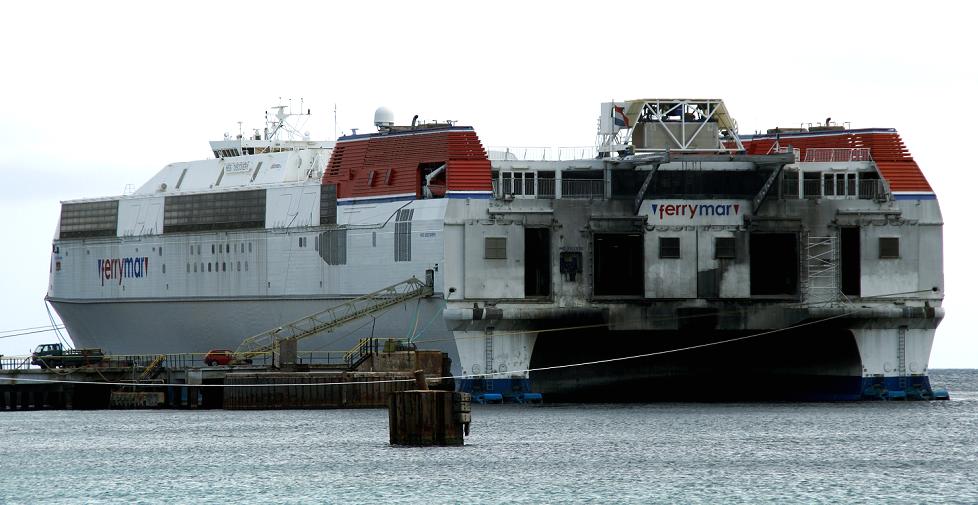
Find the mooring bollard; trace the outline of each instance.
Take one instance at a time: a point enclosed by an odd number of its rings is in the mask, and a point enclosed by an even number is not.
[[[426,378],[423,370],[416,370],[414,373],[415,381],[417,390],[429,390]]]
[[[447,391],[428,390],[423,370],[415,371],[415,379],[419,389],[392,393],[389,397],[389,421],[390,443],[394,445],[417,446],[457,446],[464,445],[464,436],[468,435],[471,418],[471,396],[467,393],[459,393]]]

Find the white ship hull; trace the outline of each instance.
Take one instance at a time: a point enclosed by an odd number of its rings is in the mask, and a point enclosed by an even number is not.
[[[346,301],[339,298],[298,299],[280,298],[255,298],[251,299],[103,301],[87,302],[49,300],[61,317],[72,340],[77,347],[96,347],[112,354],[154,354],[205,353],[212,349],[237,349],[244,337],[254,335]],[[454,364],[459,360],[451,333],[447,331],[440,316],[443,303],[441,299],[425,299],[418,305],[406,304],[379,315],[375,320],[370,318],[352,323],[328,333],[306,339],[301,343],[300,350],[345,352],[351,349],[360,338],[403,338],[411,335],[413,323],[418,318],[417,339],[424,341],[424,347],[449,352]]]

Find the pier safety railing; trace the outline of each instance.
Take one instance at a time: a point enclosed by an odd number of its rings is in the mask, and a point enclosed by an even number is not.
[[[95,367],[129,368],[141,371],[154,364],[161,354],[126,354],[124,355],[106,355],[104,360],[98,363]],[[346,359],[347,351],[301,351],[297,353],[298,364],[339,366],[347,363]],[[204,361],[205,353],[175,353],[171,354],[162,354],[163,358],[158,365],[168,369],[208,368]],[[0,356],[0,371],[39,369],[38,365],[31,365],[31,356]],[[273,362],[273,357],[271,353],[265,353],[252,357],[252,365],[261,366],[271,366]],[[69,369],[74,367],[65,367]]]
[[[378,353],[380,349],[379,339],[373,338],[364,338],[359,340],[358,345],[344,355],[344,361],[350,369],[353,369],[374,354]]]

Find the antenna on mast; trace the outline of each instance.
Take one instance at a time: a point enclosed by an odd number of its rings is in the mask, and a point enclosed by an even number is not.
[[[334,101],[334,135],[333,139],[335,140],[338,138],[337,134],[338,130],[337,125],[338,122],[337,117],[337,105]]]

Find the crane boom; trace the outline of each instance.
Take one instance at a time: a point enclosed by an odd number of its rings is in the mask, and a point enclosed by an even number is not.
[[[235,360],[245,360],[272,351],[282,340],[298,340],[329,331],[366,316],[383,312],[401,303],[433,295],[433,281],[429,278],[427,283],[422,282],[415,277],[406,280],[359,297],[289,323],[277,328],[246,338],[234,353]]]

